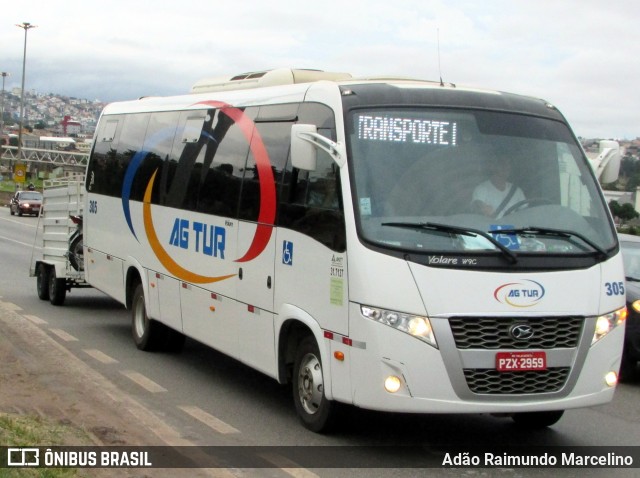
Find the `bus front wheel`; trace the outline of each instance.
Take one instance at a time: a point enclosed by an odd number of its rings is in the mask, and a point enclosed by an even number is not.
[[[297,413],[303,425],[308,429],[315,432],[327,431],[333,423],[335,404],[326,398],[324,391],[324,379],[321,359],[318,346],[314,338],[309,336],[300,341],[296,354],[293,379],[293,397]]]

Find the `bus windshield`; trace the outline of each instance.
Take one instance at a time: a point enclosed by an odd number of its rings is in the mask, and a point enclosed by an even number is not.
[[[616,242],[606,207],[584,154],[566,124],[555,120],[505,112],[416,108],[354,110],[350,115],[348,137],[359,232],[366,243],[413,253],[477,253],[498,252],[512,257],[528,253],[562,255],[604,254],[616,246]]]

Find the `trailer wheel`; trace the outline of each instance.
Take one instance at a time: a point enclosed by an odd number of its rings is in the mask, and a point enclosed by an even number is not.
[[[56,306],[61,305],[64,303],[66,296],[66,280],[63,278],[59,279],[56,275],[55,268],[51,266],[49,273],[49,279],[48,283],[49,285],[49,300],[51,304]]]
[[[532,412],[515,413],[512,418],[515,424],[523,428],[530,429],[542,429],[553,425],[561,419],[564,413],[563,409],[558,411]]]
[[[50,296],[49,283],[49,269],[47,265],[40,263],[37,268],[36,273],[36,280],[37,292],[39,299],[44,300],[49,300]]]
[[[334,403],[326,398],[324,392],[324,382],[322,365],[318,345],[313,337],[307,336],[300,343],[296,352],[293,380],[293,395],[296,411],[303,425],[308,429],[315,432],[327,431],[333,425],[334,409]]]

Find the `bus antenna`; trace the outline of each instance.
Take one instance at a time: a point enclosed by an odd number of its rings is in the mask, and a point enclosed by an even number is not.
[[[445,86],[442,77],[441,61],[440,48],[440,32],[438,27],[437,32],[437,43],[438,63],[440,82],[440,86]]]

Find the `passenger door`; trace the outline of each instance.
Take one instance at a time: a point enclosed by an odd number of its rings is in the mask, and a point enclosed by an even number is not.
[[[275,276],[275,260],[277,248],[275,223],[277,202],[276,197],[288,156],[292,121],[296,116],[297,104],[261,107],[255,122],[255,128],[251,141],[251,146],[244,175],[239,212],[238,235],[238,266],[237,299],[239,303],[240,332],[239,337],[241,353],[244,362],[274,377],[277,372],[275,346],[274,317],[274,292],[277,280]]]

